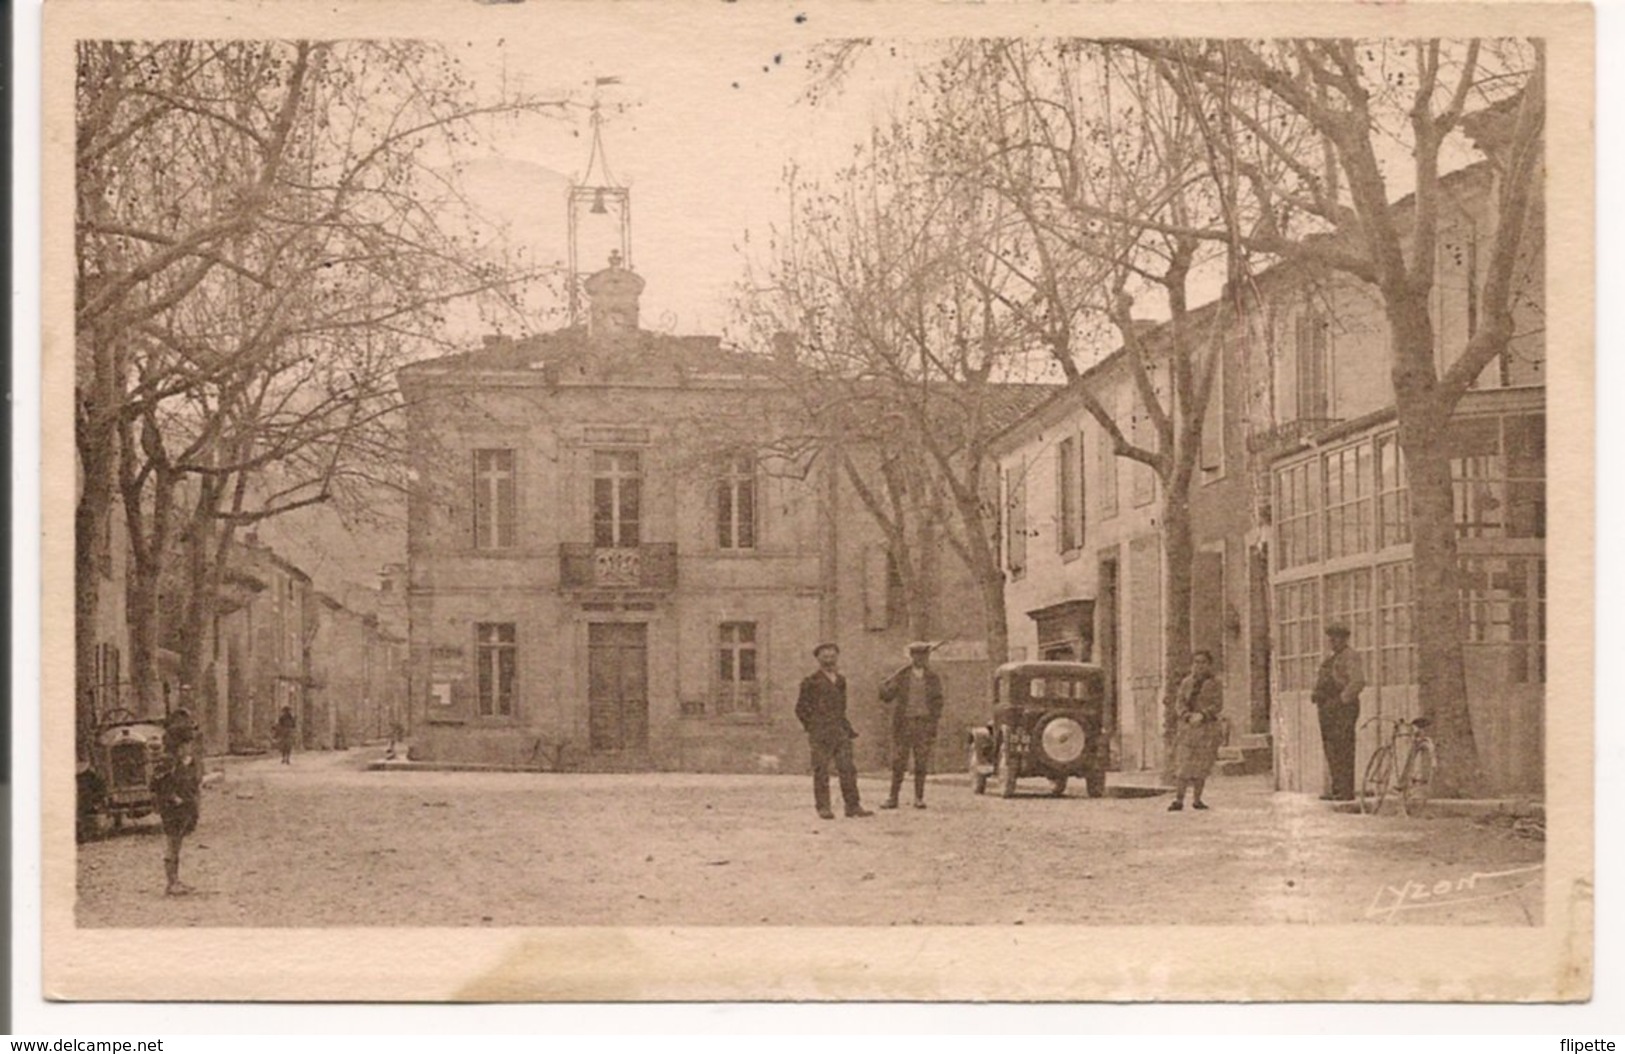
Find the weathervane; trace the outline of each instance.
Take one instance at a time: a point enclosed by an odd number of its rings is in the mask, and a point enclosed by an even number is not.
[[[571,326],[580,322],[580,236],[583,223],[593,224],[617,223],[620,248],[611,252],[610,265],[632,269],[629,189],[617,183],[610,169],[602,140],[603,117],[597,89],[621,83],[619,77],[597,77],[594,82],[594,96],[590,111],[591,144],[586,170],[580,181],[570,184],[567,203],[569,271],[569,308]]]

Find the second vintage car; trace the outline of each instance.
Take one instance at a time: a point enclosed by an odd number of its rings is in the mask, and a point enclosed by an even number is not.
[[[970,774],[974,792],[983,794],[991,778],[1004,798],[1015,795],[1019,778],[1035,777],[1049,780],[1053,795],[1063,795],[1071,778],[1084,778],[1090,798],[1105,794],[1108,751],[1104,726],[1105,674],[1100,666],[1074,662],[1019,662],[1000,665],[993,677],[993,721],[970,732]]]

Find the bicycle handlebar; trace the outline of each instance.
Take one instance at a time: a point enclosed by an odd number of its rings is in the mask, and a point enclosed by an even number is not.
[[[1404,727],[1416,731],[1424,731],[1430,724],[1432,719],[1425,717],[1409,718],[1393,718],[1380,715],[1374,715],[1364,720],[1359,727],[1362,729],[1374,723],[1381,724],[1392,724],[1397,729]]]

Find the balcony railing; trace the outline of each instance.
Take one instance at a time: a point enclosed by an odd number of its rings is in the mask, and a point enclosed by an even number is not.
[[[673,590],[677,584],[677,556],[675,543],[652,543],[634,547],[600,548],[581,543],[564,543],[560,545],[561,585],[567,589],[628,590]]]
[[[1321,418],[1300,418],[1270,427],[1253,430],[1247,435],[1247,446],[1249,453],[1269,457],[1282,453],[1323,431],[1341,423],[1343,419]]]

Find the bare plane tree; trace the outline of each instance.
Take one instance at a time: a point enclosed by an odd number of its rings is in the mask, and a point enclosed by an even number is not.
[[[119,498],[130,533],[131,675],[141,709],[152,710],[165,593],[179,617],[167,621],[182,651],[182,684],[202,683],[203,640],[235,530],[302,507],[345,500],[362,509],[377,485],[399,486],[395,367],[444,340],[447,307],[468,297],[502,297],[526,276],[496,264],[456,186],[455,161],[473,137],[477,117],[557,109],[558,101],[533,98],[480,99],[452,57],[440,46],[410,41],[172,41],[149,43],[98,41],[79,47],[77,148],[76,437],[84,477],[76,518],[79,716],[81,744],[92,716],[84,689],[94,677],[94,643],[88,636],[98,599],[94,544]]]

